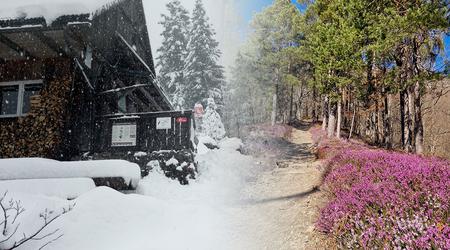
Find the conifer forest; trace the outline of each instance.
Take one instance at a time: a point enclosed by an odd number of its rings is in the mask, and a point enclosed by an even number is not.
[[[341,249],[450,250],[450,0],[16,0],[0,2],[0,250],[149,250],[212,250],[314,250]]]

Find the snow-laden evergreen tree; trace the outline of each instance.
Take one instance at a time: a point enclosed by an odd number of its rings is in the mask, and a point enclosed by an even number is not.
[[[196,102],[204,102],[210,97],[214,98],[220,106],[222,102],[222,87],[224,84],[224,71],[222,66],[218,62],[222,52],[218,49],[219,43],[214,39],[215,32],[210,23],[201,0],[196,0],[195,7],[192,14],[191,22],[192,24],[190,33],[190,37],[188,45],[188,56],[186,62],[185,74],[187,82],[185,95],[186,107],[193,108]]]
[[[185,67],[186,58],[188,54],[187,50],[188,40],[188,34],[190,31],[190,19],[188,11],[184,8],[178,0],[173,0],[166,5],[169,15],[161,14],[163,20],[159,23],[163,25],[164,30],[161,34],[163,38],[162,46],[158,49],[157,66],[159,69],[159,74],[158,78],[164,89],[170,95],[171,100],[175,107],[184,107],[184,89],[186,81],[183,71]]]
[[[224,138],[226,133],[220,116],[218,112],[217,111],[217,106],[213,98],[208,98],[207,101],[208,105],[207,106],[206,111],[203,117],[202,128],[202,132],[203,134],[212,138],[218,141]]]

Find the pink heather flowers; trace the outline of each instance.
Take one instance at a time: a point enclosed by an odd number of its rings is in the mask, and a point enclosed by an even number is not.
[[[324,179],[324,187],[330,194],[330,201],[322,210],[318,221],[316,225],[318,229],[333,237],[336,241],[339,248],[360,249],[450,249],[450,162],[445,160],[373,149],[349,142],[333,143],[323,138],[319,129],[312,129],[314,139],[321,139],[319,147],[325,147],[328,155],[333,155],[328,161],[329,172]]]

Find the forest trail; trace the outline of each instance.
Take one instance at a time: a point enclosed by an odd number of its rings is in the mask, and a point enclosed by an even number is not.
[[[311,150],[313,143],[307,126],[293,129],[290,138],[283,140],[285,145],[281,147],[283,149],[275,156],[266,156],[272,152],[260,152],[261,156],[265,155],[265,163],[269,159],[275,160],[276,167],[262,172],[244,188],[240,205],[235,210],[238,228],[235,235],[239,240],[239,249],[323,249],[320,235],[314,229],[314,224],[318,215],[319,208],[324,201],[324,194],[318,189],[321,179],[321,171],[319,167],[320,162],[316,161],[315,157]]]

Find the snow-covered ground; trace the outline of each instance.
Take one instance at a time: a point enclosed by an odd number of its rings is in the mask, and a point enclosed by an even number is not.
[[[4,194],[5,192],[16,193],[22,193],[38,195],[43,195],[51,197],[56,197],[64,199],[73,199],[95,188],[95,184],[93,180],[89,178],[57,178],[53,179],[34,179],[12,180],[6,180],[0,181],[0,194]]]
[[[8,193],[9,196],[22,200],[27,213],[21,215],[21,221],[25,221],[25,225],[33,224],[34,226],[19,227],[17,235],[20,239],[23,231],[29,235],[34,228],[38,228],[40,220],[39,215],[40,211],[47,208],[55,211],[54,216],[61,212],[63,208],[75,204],[73,210],[61,216],[39,235],[44,235],[59,229],[58,233],[40,241],[31,241],[24,244],[18,249],[36,249],[52,239],[62,235],[59,239],[47,245],[44,249],[94,249],[98,250],[107,249],[126,249],[130,250],[155,249],[230,249],[229,243],[235,231],[231,222],[233,217],[233,207],[239,200],[240,189],[254,169],[253,157],[241,155],[237,150],[241,142],[237,139],[225,139],[219,144],[220,149],[204,152],[198,156],[199,166],[199,174],[197,180],[186,186],[181,186],[178,182],[170,180],[157,171],[153,172],[139,183],[136,194],[123,194],[105,187],[96,188],[83,194],[73,201],[34,195],[26,195],[18,193]],[[0,234],[0,243],[2,239]]]

